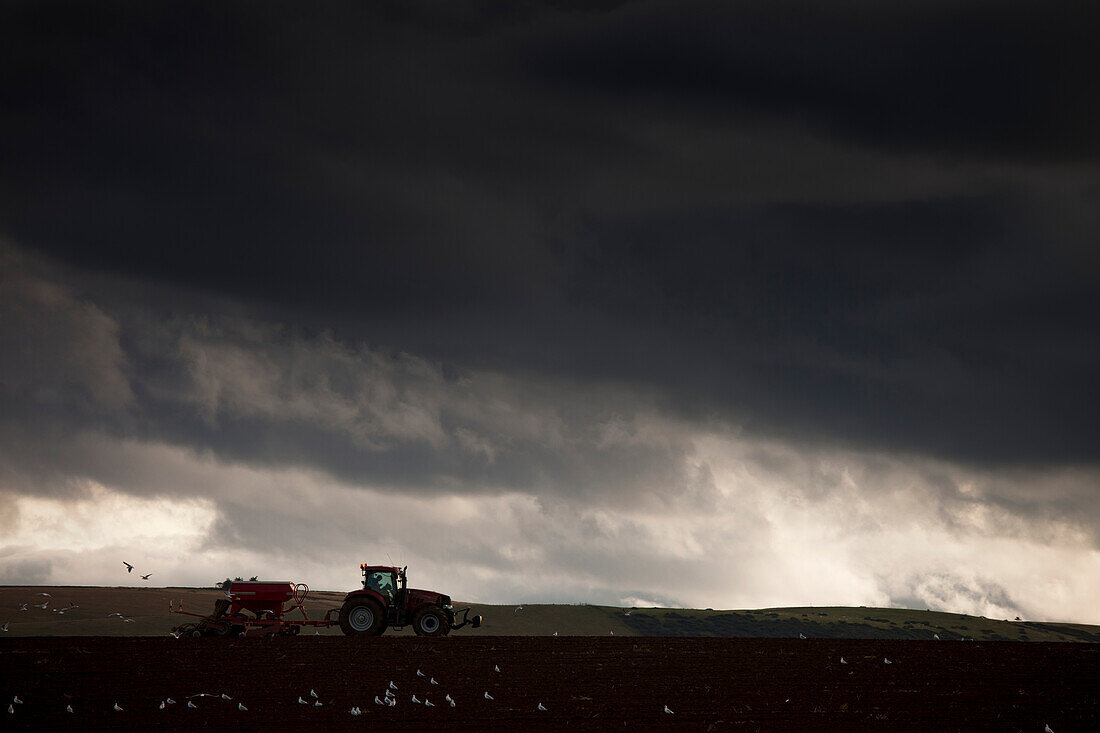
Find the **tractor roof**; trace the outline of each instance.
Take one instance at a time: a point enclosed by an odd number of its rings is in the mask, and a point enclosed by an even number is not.
[[[383,571],[400,572],[402,569],[398,567],[388,566],[377,566],[365,564],[361,564],[361,569],[365,572]]]

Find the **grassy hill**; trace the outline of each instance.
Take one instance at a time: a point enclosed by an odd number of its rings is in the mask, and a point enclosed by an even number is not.
[[[545,604],[516,606],[472,604],[472,614],[483,614],[485,621],[481,629],[461,629],[458,634],[517,636],[605,636],[669,636],[791,638],[801,635],[814,638],[933,639],[936,634],[941,640],[1100,641],[1100,627],[1068,623],[997,620],[944,612],[886,608],[818,607],[747,610],[629,609],[602,606]],[[46,587],[0,586],[0,624],[9,623],[9,631],[0,638],[22,636],[160,636],[189,618],[168,613],[169,602],[183,601],[184,610],[208,614],[222,592],[210,589],[141,587]],[[344,592],[313,592],[306,604],[307,613],[314,619],[341,605]],[[340,634],[339,628],[317,630],[321,635]],[[111,613],[119,613],[131,621],[124,621]],[[408,627],[401,632],[386,632],[412,634]],[[72,603],[76,607],[59,612]]]

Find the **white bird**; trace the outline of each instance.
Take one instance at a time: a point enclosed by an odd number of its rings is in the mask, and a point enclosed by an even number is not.
[[[49,605],[49,601],[47,601],[41,604],[35,604],[35,608],[36,607],[43,609],[44,609]]]
[[[439,683],[432,677],[431,679],[430,677],[429,683],[432,685],[438,685]]]
[[[632,612],[633,611],[625,610],[623,612],[624,617],[625,616],[630,616]]]
[[[419,669],[416,670],[416,675],[419,677],[423,677],[425,676],[423,672]]]
[[[612,629],[609,633],[609,635],[614,635],[614,631]]]
[[[445,700],[448,702],[453,702],[453,700],[449,693],[448,692],[445,696]]]
[[[456,705],[455,701],[452,698],[449,702],[450,707],[454,708]]]
[[[846,660],[842,657],[840,659],[840,663],[843,664],[847,664]]]
[[[319,696],[315,691],[312,687],[310,693],[312,697],[316,699],[320,697]]]
[[[114,704],[114,710],[117,711],[123,711],[123,709],[116,701]]]
[[[514,611],[514,614],[524,610],[524,608],[521,604],[520,606],[517,606]]]
[[[193,702],[189,700],[187,703],[187,708],[197,709],[197,707]]]
[[[389,683],[389,689],[395,690],[399,689],[394,683],[392,680]]]
[[[160,710],[164,710],[166,707],[166,703],[163,701],[160,702],[159,707]]]
[[[171,631],[168,633],[174,638],[179,639],[181,636],[181,632]]]
[[[546,711],[548,710],[540,701],[537,706],[537,710],[542,711]]]
[[[379,705],[384,705],[384,704],[380,698],[376,695],[374,699],[375,703]]]
[[[298,702],[299,704],[308,705],[309,703],[300,696],[299,695]]]
[[[176,704],[176,701],[170,697],[166,699],[166,701],[169,705]]]
[[[14,714],[14,706],[10,704],[9,703],[8,712],[10,714]]]
[[[0,631],[7,632],[9,631],[9,623],[11,622],[6,622],[1,626],[0,627]]]
[[[391,707],[396,706],[396,699],[394,698],[385,698],[385,704]]]
[[[892,664],[893,662],[887,658],[884,657],[884,664]]]
[[[118,612],[114,612],[106,616],[109,618],[117,616],[121,617],[123,615],[122,614]]]
[[[23,702],[17,695],[13,697],[13,701],[11,701],[15,704],[23,704],[24,700]]]
[[[495,699],[487,692],[489,691],[485,691],[484,694],[484,698],[491,701]]]
[[[803,634],[800,631],[799,636],[799,638],[804,640],[808,638]]]
[[[384,693],[384,698],[388,698],[395,697],[394,693],[390,690],[387,689]]]
[[[314,702],[314,706],[317,707],[323,706],[322,705],[322,704],[319,700]]]
[[[501,671],[498,665],[494,665],[494,671],[499,673]]]
[[[20,608],[19,610],[22,611],[27,611],[28,609],[28,605],[27,603],[23,603]]]
[[[556,637],[560,635],[559,634],[556,630],[552,635]]]
[[[71,713],[75,712],[74,711],[71,705],[67,705],[66,708],[66,712]]]
[[[666,705],[665,704],[664,707],[663,712],[667,714],[674,714],[674,712]]]
[[[421,701],[417,698],[415,694],[411,696],[411,700],[413,703],[420,704]]]
[[[125,617],[121,620],[125,623],[133,623],[134,621],[134,619],[130,618],[125,618]]]
[[[1053,731],[1048,724],[1044,724],[1044,733],[1054,733]]]
[[[231,697],[224,693],[221,695],[221,699],[228,701],[232,699]]]
[[[434,704],[429,701],[430,700],[425,699],[424,704],[427,707],[434,707]]]
[[[352,707],[349,711],[352,716],[357,716],[361,715],[361,710],[357,707]]]
[[[246,711],[248,710],[246,706],[239,702],[238,707],[239,711]]]
[[[938,640],[941,638],[938,636],[939,635],[934,633],[933,638],[934,636],[934,639]]]
[[[51,594],[45,592],[41,592],[34,595],[45,597],[52,597]]]

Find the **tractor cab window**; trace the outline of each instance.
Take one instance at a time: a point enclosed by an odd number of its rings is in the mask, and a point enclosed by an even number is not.
[[[393,578],[393,574],[388,572],[380,572],[376,571],[371,573],[367,576],[366,587],[379,593],[389,601],[394,600],[395,590],[395,584]]]

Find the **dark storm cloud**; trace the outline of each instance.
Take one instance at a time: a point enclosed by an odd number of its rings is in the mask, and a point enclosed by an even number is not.
[[[640,451],[574,461],[518,440],[491,465],[422,439],[371,451],[310,416],[271,417],[230,404],[203,415],[189,403],[190,373],[175,357],[183,317],[233,308],[258,321],[287,322],[309,333],[333,327],[339,342],[378,344],[454,367],[561,379],[563,386],[629,384],[679,416],[718,418],[766,433],[984,460],[1093,462],[1097,323],[1090,303],[1100,265],[1090,247],[1100,234],[1092,203],[1100,188],[1096,48],[1086,37],[1095,13],[1085,6],[917,2],[828,5],[606,3],[428,5],[399,2],[313,9],[271,6],[15,4],[4,9],[3,41],[12,58],[0,72],[0,233],[72,267],[71,285],[119,323],[120,364],[142,407],[136,414],[65,397],[58,411],[95,411],[111,431],[218,449],[236,459],[324,464],[342,477],[363,473],[402,486],[439,474],[482,485],[531,484],[545,471],[564,487],[613,483],[618,464],[664,476]],[[433,419],[451,440],[469,426],[443,409]],[[570,422],[579,446],[601,414]],[[90,385],[65,376],[71,396]]]

